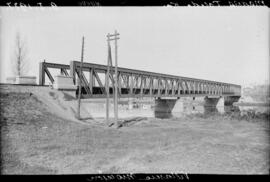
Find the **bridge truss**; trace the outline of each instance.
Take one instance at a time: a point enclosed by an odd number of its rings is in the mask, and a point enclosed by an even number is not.
[[[199,79],[184,77],[144,71],[137,70],[118,67],[117,75],[118,85],[118,95],[123,98],[126,97],[187,97],[210,96],[241,96],[241,86],[239,85],[213,81]],[[98,64],[88,63],[83,63],[81,83],[82,83],[82,98],[106,98],[105,80],[107,71],[107,66]],[[41,62],[40,65],[39,85],[45,85],[45,76],[46,74],[52,84],[54,81],[52,73],[49,71],[52,69],[59,69],[60,74],[73,77],[74,84],[77,83],[80,67],[80,62],[76,61],[71,61],[69,65]],[[115,74],[113,66],[109,73],[109,89],[110,97],[113,97],[113,93],[114,87],[113,88]]]

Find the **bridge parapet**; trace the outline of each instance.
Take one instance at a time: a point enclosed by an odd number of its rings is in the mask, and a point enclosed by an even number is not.
[[[239,85],[200,79],[177,76],[165,74],[130,69],[118,67],[118,77],[117,79],[119,88],[119,96],[122,97],[193,97],[214,95],[217,96],[241,96],[241,86]],[[98,64],[88,63],[83,63],[83,71],[81,81],[83,85],[82,93],[84,98],[106,98],[105,77],[107,70],[107,66]],[[49,69],[58,69],[62,75],[72,76],[74,84],[76,84],[76,79],[78,79],[80,62],[71,60],[70,65],[58,64],[43,62],[40,63],[40,72],[39,85],[45,85],[45,75],[47,75],[51,83],[55,82]],[[113,97],[113,87],[115,74],[114,71],[110,71],[109,76],[109,92],[111,97]]]

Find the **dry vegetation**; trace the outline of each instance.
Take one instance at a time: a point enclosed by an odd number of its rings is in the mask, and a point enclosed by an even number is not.
[[[97,125],[94,121],[87,124],[83,124],[61,118],[50,112],[45,105],[36,95],[29,92],[16,92],[1,86],[1,158],[1,173],[6,174],[52,174],[75,173],[152,173],[170,172],[203,173],[265,174],[269,174],[269,116],[246,119],[244,116],[212,115],[207,116],[201,115],[167,119],[143,118],[125,125],[119,129],[110,128],[104,125]]]

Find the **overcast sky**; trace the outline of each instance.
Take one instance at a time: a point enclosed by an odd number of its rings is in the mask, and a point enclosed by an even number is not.
[[[246,85],[253,83],[264,83],[269,77],[269,9],[265,7],[120,7],[59,7],[55,10],[48,8],[33,8],[24,10],[4,7],[0,9],[1,22],[0,26],[1,42],[0,58],[1,82],[5,82],[7,76],[12,76],[11,61],[11,56],[13,52],[16,32],[20,32],[26,40],[29,58],[29,68],[28,75],[38,76],[38,63],[44,59],[48,62],[67,64],[72,60],[80,60],[82,35],[85,35],[85,62],[106,64],[107,54],[107,48],[106,35],[116,30],[120,33],[118,62],[119,66],[129,68],[203,79]]]

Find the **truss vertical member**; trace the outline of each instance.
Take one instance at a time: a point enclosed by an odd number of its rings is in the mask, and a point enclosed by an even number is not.
[[[80,118],[80,109],[81,93],[81,87],[82,71],[83,62],[84,50],[84,35],[82,38],[82,45],[81,60],[80,65],[79,80],[78,78],[79,82],[79,84],[78,82],[79,86],[78,101],[77,117],[79,120]]]
[[[117,71],[118,67],[117,56],[118,51],[117,46],[117,40],[121,38],[117,37],[120,35],[115,29],[115,33],[113,34],[109,34],[107,35],[108,39],[108,41],[115,41],[115,67],[114,84],[115,87],[114,92],[114,110],[115,122],[117,128],[119,126],[118,119],[118,69]]]

